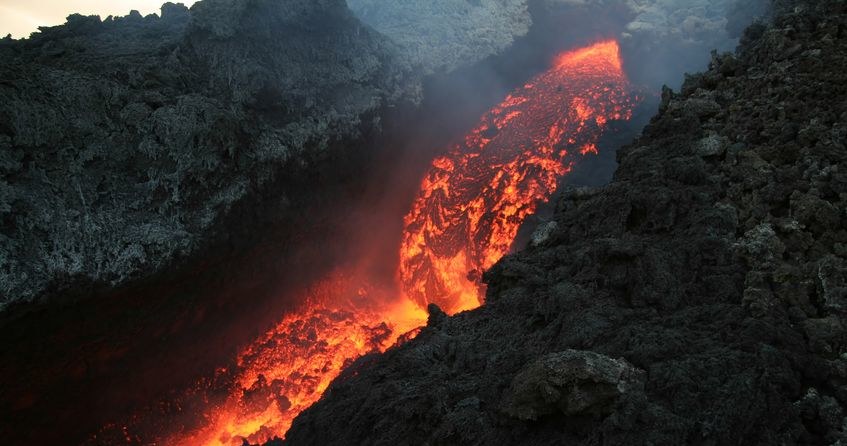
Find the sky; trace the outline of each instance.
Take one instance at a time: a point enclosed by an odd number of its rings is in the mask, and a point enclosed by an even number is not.
[[[138,10],[143,15],[159,12],[160,6],[168,0],[0,0],[0,38],[9,34],[16,38],[28,37],[30,33],[37,31],[37,26],[52,26],[64,23],[66,17],[72,13],[80,13],[86,15],[99,15],[104,18],[110,15],[117,16],[127,15],[133,9]],[[197,0],[169,0],[176,3],[181,2],[189,6]]]

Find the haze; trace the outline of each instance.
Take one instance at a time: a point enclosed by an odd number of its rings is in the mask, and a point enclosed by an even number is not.
[[[0,0],[0,37],[10,34],[15,38],[27,37],[40,26],[52,26],[64,23],[67,16],[73,13],[78,13],[86,15],[99,15],[104,18],[110,15],[117,16],[124,16],[134,9],[145,15],[152,13],[158,13],[165,0],[9,0]],[[197,0],[185,0],[180,1],[189,7]]]

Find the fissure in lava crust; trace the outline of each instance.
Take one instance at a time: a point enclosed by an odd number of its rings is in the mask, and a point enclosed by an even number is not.
[[[617,42],[607,41],[558,55],[551,68],[516,90],[482,117],[478,126],[445,154],[433,161],[409,213],[405,216],[397,284],[370,284],[354,271],[341,271],[315,285],[299,310],[285,316],[278,325],[245,349],[239,357],[236,370],[220,370],[220,374],[232,378],[224,396],[208,382],[187,393],[184,406],[202,414],[196,426],[156,436],[156,444],[242,445],[243,439],[256,444],[284,435],[297,415],[318,400],[334,378],[352,361],[367,353],[387,350],[403,335],[426,323],[426,306],[434,302],[450,314],[478,307],[485,293],[479,277],[510,250],[521,223],[555,192],[558,182],[582,156],[596,153],[598,140],[610,121],[630,119],[635,98],[623,70]],[[131,427],[121,429],[129,442],[136,437]]]

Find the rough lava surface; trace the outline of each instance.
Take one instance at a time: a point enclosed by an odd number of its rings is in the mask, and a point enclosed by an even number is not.
[[[459,66],[478,61],[503,50],[513,43],[515,38],[526,34],[532,22],[526,0],[441,0],[419,1],[369,0],[348,0],[348,5],[361,19],[403,47],[403,53],[411,63],[425,72],[448,71]]]
[[[0,39],[0,262],[0,308],[12,302],[30,300],[80,281],[117,285],[167,267],[175,258],[191,255],[204,242],[214,237],[217,223],[236,202],[259,191],[277,175],[298,170],[327,151],[334,141],[351,139],[368,126],[379,108],[416,88],[396,56],[396,46],[353,17],[343,0],[204,0],[190,9],[167,2],[158,15],[100,19],[72,14],[64,26],[45,28],[26,40]],[[287,190],[275,191],[275,200],[285,203]]]
[[[707,71],[689,77],[679,93],[665,89],[660,112],[634,143],[619,152],[620,166],[612,183],[601,188],[569,190],[559,201],[555,221],[526,250],[505,258],[484,275],[489,287],[484,307],[449,318],[432,305],[429,324],[416,338],[381,355],[363,357],[344,372],[316,405],[302,413],[286,436],[287,444],[840,444],[846,441],[847,369],[845,318],[847,307],[847,175],[843,162],[847,157],[847,3],[838,0],[808,1],[776,1],[773,22],[747,28],[737,54],[715,55]]]

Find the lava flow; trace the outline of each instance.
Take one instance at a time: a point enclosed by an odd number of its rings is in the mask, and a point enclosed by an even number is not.
[[[401,251],[400,280],[407,295],[422,306],[435,302],[449,314],[477,307],[484,292],[479,288],[481,272],[488,269],[509,251],[520,226],[526,217],[534,213],[538,204],[552,195],[561,177],[569,171],[575,158],[568,156],[575,150],[577,156],[597,152],[596,143],[609,120],[630,119],[632,106],[628,83],[623,71],[617,41],[608,41],[557,56],[553,67],[511,94],[499,105],[483,116],[481,123],[446,155],[433,162],[411,211],[406,218]]]
[[[559,55],[552,67],[509,95],[504,101],[483,116],[479,125],[444,155],[434,160],[405,221],[397,283],[373,288],[355,274],[341,274],[318,285],[299,310],[284,317],[277,326],[241,352],[226,398],[216,400],[204,395],[208,408],[201,410],[203,428],[185,430],[167,437],[157,444],[240,445],[244,439],[256,444],[285,434],[295,417],[318,399],[346,365],[362,355],[390,348],[403,334],[425,324],[427,304],[436,303],[450,314],[480,306],[482,293],[480,274],[508,253],[522,221],[555,192],[559,180],[580,156],[595,152],[600,135],[610,121],[630,119],[633,103],[629,85],[623,71],[617,42],[607,41]]]
[[[253,445],[284,435],[298,414],[318,400],[333,379],[352,361],[370,352],[382,351],[395,344],[400,336],[421,326],[426,320],[426,312],[407,300],[397,300],[389,305],[374,305],[373,301],[388,302],[379,289],[358,285],[356,277],[338,272],[311,289],[301,309],[286,316],[275,327],[244,350],[238,357],[236,383],[228,397],[205,413],[205,427],[193,431],[172,436],[161,444],[210,445],[241,446],[245,439]]]

